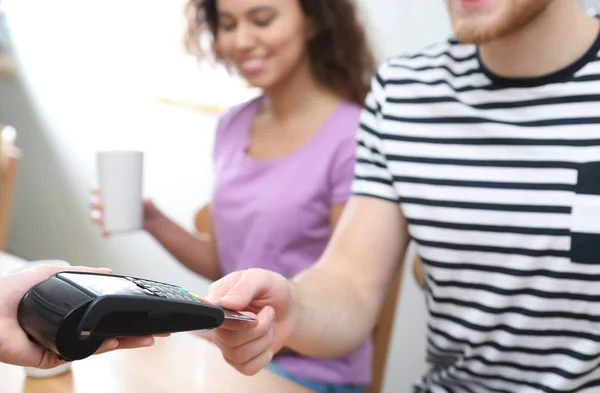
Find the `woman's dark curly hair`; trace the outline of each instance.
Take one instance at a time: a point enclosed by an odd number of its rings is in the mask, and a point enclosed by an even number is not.
[[[377,63],[370,49],[366,34],[359,20],[354,0],[298,0],[304,14],[314,23],[315,34],[307,43],[307,48],[313,73],[321,83],[352,102],[362,106],[369,90],[371,77],[375,74]],[[212,42],[212,56],[219,61],[224,61],[217,51],[215,43],[218,32],[217,0],[188,0],[184,10],[187,21],[187,28],[185,34],[185,46],[188,52],[201,59],[208,54],[201,48],[201,40],[206,33]]]

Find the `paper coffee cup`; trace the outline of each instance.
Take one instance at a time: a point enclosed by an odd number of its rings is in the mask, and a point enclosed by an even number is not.
[[[97,153],[97,167],[98,185],[100,189],[100,200],[103,206],[104,229],[109,233],[134,231],[142,228],[143,214],[142,194],[143,178],[143,151],[102,151]]]

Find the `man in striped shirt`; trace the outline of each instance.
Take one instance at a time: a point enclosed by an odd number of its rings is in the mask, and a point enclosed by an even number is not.
[[[447,0],[456,38],[416,53],[386,60],[373,81],[359,132],[354,195],[321,262],[291,281],[260,269],[231,274],[212,286],[208,298],[224,306],[242,310],[259,311],[257,325],[226,324],[216,332],[224,356],[243,373],[252,374],[264,367],[281,345],[313,357],[337,357],[351,352],[372,332],[389,285],[412,238],[424,263],[428,313],[428,359],[432,369],[415,384],[415,392],[517,393],[542,392],[600,392],[600,22],[584,13],[574,0]]]

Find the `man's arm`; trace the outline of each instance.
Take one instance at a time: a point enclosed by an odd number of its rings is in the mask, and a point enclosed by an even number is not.
[[[408,239],[405,222],[397,203],[374,197],[353,196],[347,204],[328,248],[319,262],[290,281],[279,274],[263,269],[250,269],[232,273],[212,284],[206,298],[210,302],[255,316],[255,323],[227,320],[214,331],[215,342],[221,350],[226,361],[245,375],[253,375],[266,366],[280,349],[285,346],[299,353],[318,358],[336,358],[350,353],[362,344],[372,331],[377,321],[380,310],[397,269],[401,268]]]
[[[370,197],[354,196],[348,203],[328,248],[319,262],[293,279],[292,295],[294,299],[293,328],[287,345],[296,351],[312,357],[337,357],[346,355],[359,347],[374,329],[381,309],[396,272],[401,268],[408,241],[406,224],[398,205],[392,202]]]
[[[400,208],[400,199],[394,186],[394,177],[386,156],[386,142],[382,120],[386,103],[385,78],[388,69],[385,63],[372,79],[371,89],[365,101],[356,138],[357,143],[351,199],[346,206],[338,227],[320,261],[294,279],[291,293],[294,301],[291,314],[293,322],[287,344],[293,349],[313,357],[336,357],[348,354],[361,345],[373,330],[389,289],[397,271],[402,268],[409,239],[406,222]]]
[[[356,165],[351,198],[347,204],[327,249],[317,263],[290,281],[278,274],[262,269],[252,269],[232,273],[211,285],[207,299],[224,307],[256,314],[255,323],[226,321],[215,332],[216,342],[227,361],[242,373],[250,376],[267,365],[278,350],[285,345],[297,352],[314,357],[338,357],[350,353],[364,342],[375,326],[382,306],[397,269],[402,267],[408,240],[407,225],[400,208],[400,199],[394,186],[393,171],[388,166],[386,153],[387,142],[381,126],[386,99],[385,84],[386,65],[372,80],[372,88],[366,100],[357,135]]]

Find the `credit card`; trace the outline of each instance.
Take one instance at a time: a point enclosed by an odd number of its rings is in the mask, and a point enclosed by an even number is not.
[[[244,315],[236,311],[231,310],[220,307],[224,312],[224,318],[227,319],[245,321],[255,321],[255,319]],[[198,295],[195,294],[184,289],[182,289],[182,290],[198,299],[204,303],[212,306],[216,306],[215,305],[207,301]]]
[[[251,317],[242,314],[236,311],[231,310],[223,308],[224,314],[225,319],[235,320],[246,321],[255,321],[255,319]]]

